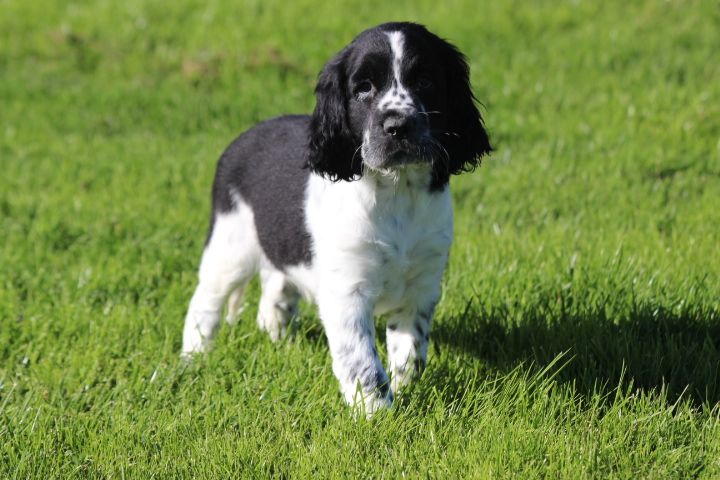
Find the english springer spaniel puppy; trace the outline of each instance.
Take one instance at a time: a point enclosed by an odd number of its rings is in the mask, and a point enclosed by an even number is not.
[[[301,296],[316,302],[333,359],[332,366],[346,401],[363,409],[369,415],[393,402],[393,393],[421,374],[426,364],[430,327],[454,233],[449,176],[474,169],[491,147],[469,83],[469,67],[459,49],[415,23],[386,23],[363,32],[327,63],[320,74],[316,90],[317,102],[313,115],[287,115],[262,122],[239,136],[220,157],[213,186],[211,224],[199,271],[199,283],[191,301],[185,322],[182,351],[185,356],[206,350],[218,327],[221,311],[227,300],[227,322],[233,323],[242,308],[242,292],[253,276],[259,272],[262,290],[256,323],[275,341],[284,335]],[[374,315],[385,316],[389,364],[386,372],[377,353]]]

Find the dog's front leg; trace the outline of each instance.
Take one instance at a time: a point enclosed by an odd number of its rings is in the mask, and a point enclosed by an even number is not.
[[[333,291],[320,296],[318,304],[320,316],[324,325],[333,361],[333,370],[340,383],[341,390],[347,403],[352,406],[363,408],[368,417],[379,409],[390,406],[393,400],[393,395],[389,385],[388,377],[383,367],[375,345],[375,335],[371,302],[358,291],[343,295]]]
[[[412,381],[420,376],[425,368],[427,360],[427,352],[432,318],[437,300],[430,295],[430,300],[419,302],[419,305],[412,305],[399,309],[388,316],[387,329],[387,342],[392,391],[397,392]]]

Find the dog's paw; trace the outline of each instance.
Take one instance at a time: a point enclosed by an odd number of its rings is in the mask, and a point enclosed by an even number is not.
[[[354,416],[363,415],[369,419],[379,412],[391,408],[394,401],[394,394],[387,384],[368,392],[363,392],[359,386],[354,389],[346,391],[344,395],[347,403],[352,408]]]

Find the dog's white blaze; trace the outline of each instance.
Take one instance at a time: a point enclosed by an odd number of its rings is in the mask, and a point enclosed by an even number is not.
[[[400,69],[403,56],[404,41],[404,37],[402,33],[397,31],[386,33],[390,41],[391,50],[393,54],[393,73],[396,81],[400,86]]]
[[[410,110],[416,108],[408,91],[403,85],[401,79],[401,69],[404,52],[404,43],[405,39],[403,33],[398,31],[386,32],[390,45],[393,58],[392,57],[393,83],[378,103],[379,110]]]

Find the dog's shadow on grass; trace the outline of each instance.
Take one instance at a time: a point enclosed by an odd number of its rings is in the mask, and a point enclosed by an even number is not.
[[[580,395],[608,392],[620,385],[648,391],[664,392],[669,400],[689,399],[697,406],[706,405],[713,406],[720,403],[720,311],[684,308],[685,313],[680,314],[655,306],[641,306],[624,319],[616,322],[608,318],[600,311],[581,316],[568,314],[559,317],[540,313],[527,316],[516,322],[509,322],[503,313],[488,313],[488,309],[475,308],[471,305],[462,315],[437,318],[433,331],[433,341],[438,349],[448,348],[479,358],[493,370],[506,372],[522,363],[540,370],[554,362],[560,354],[567,354],[555,376],[559,381],[573,383]]]

